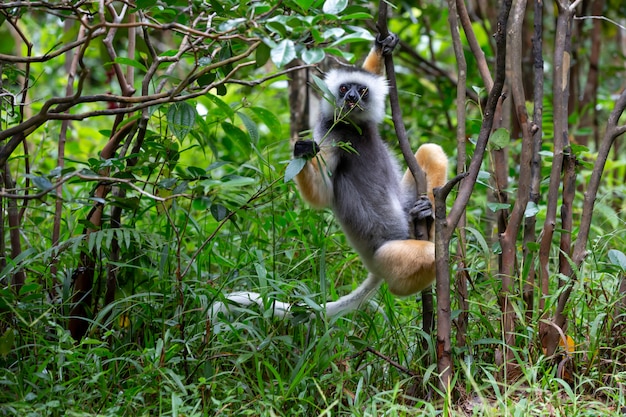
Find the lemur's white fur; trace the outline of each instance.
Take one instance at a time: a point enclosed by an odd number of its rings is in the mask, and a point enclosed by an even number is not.
[[[369,274],[366,280],[361,283],[357,289],[333,302],[328,302],[323,308],[327,317],[332,317],[344,312],[356,310],[379,288],[384,280],[376,278],[373,274]],[[210,306],[208,314],[212,321],[217,320],[220,313],[229,314],[231,306],[250,306],[254,304],[262,308],[264,307],[264,300],[260,293],[240,291],[228,294],[225,298],[228,302],[216,302]],[[273,316],[280,318],[288,317],[291,313],[292,304],[279,301],[272,301]],[[309,317],[313,318],[315,314],[311,313]]]
[[[388,83],[385,77],[367,72],[362,70],[355,69],[348,71],[344,69],[331,69],[326,75],[325,82],[330,92],[336,94],[342,84],[353,83],[362,84],[368,88],[368,93],[370,97],[368,98],[369,106],[368,111],[365,117],[377,124],[381,123],[384,119],[385,115],[385,103],[389,90]],[[322,100],[321,107],[321,114],[332,115],[335,110],[335,103],[327,100]]]

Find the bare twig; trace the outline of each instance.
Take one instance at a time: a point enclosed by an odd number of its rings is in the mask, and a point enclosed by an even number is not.
[[[410,146],[404,124],[402,120],[402,112],[399,103],[393,58],[391,54],[385,55],[385,67],[390,86],[390,101],[392,112],[392,116],[400,147],[408,168],[415,179],[418,195],[427,194],[425,174],[418,165]],[[380,35],[384,38],[388,36],[389,32],[387,26],[387,3],[383,0],[379,5],[378,23],[377,24]],[[429,233],[421,234],[427,238]]]
[[[584,20],[588,19],[603,20],[608,22],[614,25],[620,29],[621,30],[626,31],[626,26],[620,24],[614,20],[609,18],[605,16],[601,16],[601,15],[597,16],[593,15],[595,16],[574,16],[573,19],[576,20]]]
[[[456,0],[456,7],[459,19],[473,55],[476,60],[476,64],[480,75],[488,93],[490,91],[493,85],[493,81],[484,53],[479,44],[475,35],[467,9],[463,0]],[[457,57],[457,65],[458,63],[458,55]]]
[[[467,178],[462,182],[454,204],[449,213],[445,235],[450,237],[463,214],[470,197],[480,169],[493,123],[495,110],[503,88],[505,79],[506,39],[506,29],[512,0],[504,0],[501,5],[494,36],[496,43],[496,54],[494,84],[488,96],[481,127],[472,159],[469,168]]]

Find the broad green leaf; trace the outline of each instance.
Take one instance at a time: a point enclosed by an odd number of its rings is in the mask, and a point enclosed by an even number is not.
[[[215,71],[211,71],[211,72],[206,73],[201,76],[197,79],[197,82],[200,87],[204,87],[208,85],[209,85],[215,81],[217,75]]]
[[[323,49],[315,48],[307,49],[302,52],[301,56],[303,61],[307,64],[315,64],[320,62],[325,58],[325,53]]]
[[[46,177],[34,175],[31,174],[26,176],[31,179],[34,185],[39,189],[43,191],[48,191],[54,188],[54,186]]]
[[[285,38],[287,35],[287,30],[285,26],[285,25],[280,22],[276,21],[270,21],[264,26],[269,30],[277,34],[282,38]]]
[[[212,94],[208,94],[204,96],[206,98],[214,104],[222,111],[225,113],[228,118],[232,120],[234,117],[235,113],[233,109],[226,103],[218,97]]]
[[[238,127],[232,124],[227,122],[222,122],[221,126],[224,131],[226,135],[228,140],[242,152],[246,155],[250,153],[252,149],[250,141],[250,137]]]
[[[216,86],[216,91],[217,95],[221,96],[225,96],[227,93],[227,89],[225,85],[226,84],[220,84]]]
[[[202,196],[198,198],[193,199],[192,206],[194,210],[197,210],[202,211],[207,209],[211,207],[211,199],[206,196]]]
[[[192,178],[196,179],[205,178],[207,174],[206,170],[199,167],[193,166],[189,166],[188,168],[187,166],[187,171]]]
[[[210,211],[212,215],[216,221],[222,221],[228,214],[228,210],[222,205],[218,204],[214,204],[210,206]]]
[[[330,47],[334,47],[347,44],[366,41],[370,42],[374,39],[370,32],[364,29],[362,30],[358,30],[352,33],[342,36],[330,45]]]
[[[507,129],[503,128],[499,128],[494,131],[491,135],[489,142],[491,149],[498,150],[505,148],[510,142],[510,135]]]
[[[246,186],[253,184],[257,181],[254,178],[237,175],[225,175],[221,180],[221,188],[234,188]]]
[[[275,135],[279,135],[282,129],[282,126],[279,120],[274,113],[264,108],[260,107],[251,107],[250,109],[261,122],[267,126],[271,133]]]
[[[292,180],[303,168],[306,164],[307,160],[303,158],[295,158],[291,159],[285,170],[284,182],[286,183]]]
[[[322,37],[326,40],[337,39],[344,35],[345,31],[344,29],[340,28],[331,28],[327,30],[326,30],[322,33]]]
[[[179,103],[174,103],[168,108],[167,119],[169,127],[177,138],[182,142],[184,139],[194,126],[197,113],[195,107],[186,102],[177,102]]]
[[[537,204],[530,200],[527,204],[524,215],[526,218],[535,216],[539,211],[539,208]]]
[[[255,52],[256,68],[261,67],[266,64],[270,57],[270,54],[271,50],[268,45],[264,44],[266,43],[261,43]]]
[[[626,255],[622,252],[618,250],[614,249],[612,249],[608,251],[608,257],[611,263],[612,264],[618,267],[623,271],[626,271]]]
[[[271,54],[272,60],[277,67],[283,67],[296,58],[295,45],[293,41],[289,39],[285,39],[278,43],[276,47],[271,50]]]
[[[337,15],[343,11],[348,5],[348,0],[326,0],[323,6],[323,13]]]

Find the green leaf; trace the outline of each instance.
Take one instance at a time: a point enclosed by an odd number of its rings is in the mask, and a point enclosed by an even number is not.
[[[329,45],[331,47],[336,47],[342,45],[361,42],[374,40],[373,39],[369,32],[362,31],[357,32],[349,34],[341,37],[334,42]]]
[[[309,10],[316,0],[295,0],[295,3],[304,11],[305,11]]]
[[[326,0],[322,8],[324,13],[336,15],[342,12],[346,8],[348,4],[348,0]]]
[[[237,114],[246,128],[250,137],[251,141],[254,143],[258,142],[259,136],[258,126],[249,116],[242,112],[237,112]]]
[[[197,82],[200,87],[204,87],[208,85],[209,85],[215,81],[217,75],[215,71],[211,71],[211,72],[206,73],[201,76],[197,79]]]
[[[322,36],[325,40],[338,39],[345,34],[345,30],[341,28],[335,27],[336,28],[332,28],[325,30],[322,34]]]
[[[247,156],[251,151],[250,137],[244,132],[233,124],[224,121],[221,125],[227,137],[233,145],[234,145],[242,152]]]
[[[499,128],[494,131],[491,135],[489,142],[491,149],[500,150],[506,147],[510,142],[510,135],[507,129],[503,128]]]
[[[190,177],[194,179],[198,179],[205,178],[207,174],[206,170],[203,169],[199,167],[194,166],[190,166],[186,168],[188,173],[189,173]]]
[[[501,203],[489,202],[488,201],[487,206],[491,211],[496,212],[499,210],[503,210],[508,209],[510,208],[510,204],[506,203]]]
[[[307,160],[303,158],[295,158],[291,159],[285,170],[284,182],[286,183],[292,180],[303,168],[306,164]]]
[[[48,191],[54,188],[54,186],[46,177],[29,174],[30,175],[26,175],[27,177],[31,179],[34,185],[39,189],[43,191]]]
[[[623,272],[626,271],[626,255],[622,252],[618,250],[614,249],[612,249],[608,251],[608,256],[610,263],[620,268]]]
[[[256,181],[254,178],[237,175],[227,175],[221,178],[221,188],[237,188],[247,186],[255,183]]]
[[[303,61],[307,64],[315,64],[320,62],[325,58],[325,53],[323,49],[317,48],[313,48],[304,50],[301,56]]]
[[[229,119],[233,120],[234,118],[235,113],[233,109],[226,103],[218,97],[214,95],[210,94],[208,94],[204,96],[206,98],[218,107]]]
[[[296,54],[295,45],[293,41],[289,39],[285,39],[277,44],[276,48],[273,48],[270,53],[273,61],[277,67],[283,67],[296,58]]]
[[[216,91],[217,95],[221,96],[225,96],[227,93],[227,89],[225,85],[224,84],[220,84],[216,86]]]
[[[167,119],[169,127],[177,138],[182,142],[184,139],[194,126],[197,113],[195,107],[186,102],[177,102],[179,103],[174,103],[168,108]]]
[[[11,351],[13,347],[15,338],[15,333],[12,328],[8,328],[5,332],[0,338],[0,355],[6,357]]]
[[[366,12],[355,12],[357,13],[343,14],[339,16],[340,20],[344,21],[348,20],[352,21],[357,20],[365,20],[372,19],[372,15]]]
[[[466,227],[466,231],[470,232],[474,237],[476,241],[476,243],[480,246],[483,256],[488,256],[490,253],[489,247],[484,237],[480,231],[474,228],[470,227]]]
[[[141,10],[149,8],[156,5],[157,1],[158,0],[137,0],[136,3],[136,7]]]
[[[116,57],[114,61],[114,62],[119,64],[126,65],[139,69],[143,71],[147,71],[147,69],[143,64],[136,60],[131,59],[126,57]]]
[[[539,206],[535,203],[531,201],[530,200],[527,204],[524,215],[526,218],[535,216],[539,211]]]
[[[315,84],[319,89],[324,99],[328,101],[333,104],[334,104],[335,101],[334,96],[326,84],[323,79],[320,78],[313,74],[312,76]]]
[[[270,21],[264,26],[269,30],[277,34],[282,38],[285,38],[287,35],[287,30],[285,26],[285,25],[278,21]]]
[[[258,68],[261,67],[266,64],[270,57],[270,54],[271,50],[269,46],[264,43],[261,43],[255,52],[256,67]]]
[[[264,108],[260,107],[251,107],[250,109],[261,122],[264,123],[272,134],[277,135],[282,131],[282,127],[281,123],[274,113]]]
[[[211,206],[210,211],[212,215],[216,221],[221,221],[226,218],[228,214],[228,210],[222,205],[218,204],[214,204],[212,205]]]

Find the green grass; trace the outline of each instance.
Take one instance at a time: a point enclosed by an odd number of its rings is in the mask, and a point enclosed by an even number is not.
[[[365,276],[365,272],[329,213],[311,211],[300,204],[292,185],[274,184],[250,207],[240,210],[211,238],[219,223],[205,209],[184,200],[171,205],[169,218],[148,204],[134,220],[135,229],[120,231],[124,242],[117,267],[119,287],[115,302],[96,312],[87,337],[77,344],[66,331],[70,305],[69,290],[75,260],[89,243],[68,235],[59,257],[60,273],[53,280],[47,267],[54,253],[33,236],[34,250],[3,272],[5,280],[16,265],[29,271],[29,282],[18,295],[6,287],[0,290],[0,415],[39,416],[484,416],[623,416],[626,405],[626,340],[618,288],[623,272],[613,249],[623,248],[625,224],[606,207],[596,216],[590,256],[575,285],[568,308],[569,325],[567,333],[575,342],[573,379],[565,381],[554,362],[543,355],[538,334],[539,310],[527,321],[521,297],[510,297],[518,313],[515,358],[521,373],[505,384],[499,377],[498,354],[503,350],[500,331],[499,282],[491,273],[495,259],[477,223],[466,248],[471,282],[467,346],[454,347],[454,389],[445,395],[439,389],[434,338],[421,329],[421,303],[414,298],[396,299],[383,287],[375,297],[379,310],[372,304],[365,309],[328,320],[322,315],[314,320],[271,318],[271,300],[276,299],[313,307],[351,291]],[[216,324],[206,322],[208,306],[225,292],[244,289],[259,291],[267,298],[266,308],[245,308],[235,317],[221,317]],[[106,270],[111,232],[104,232],[90,244],[102,255],[101,272]],[[223,203],[233,207],[246,199],[236,195]],[[208,245],[196,259],[191,256],[206,241]],[[555,305],[555,294],[545,301],[547,306]],[[189,266],[187,275],[178,277]]]

